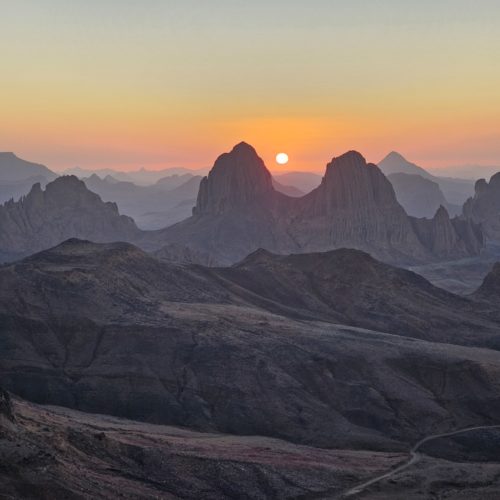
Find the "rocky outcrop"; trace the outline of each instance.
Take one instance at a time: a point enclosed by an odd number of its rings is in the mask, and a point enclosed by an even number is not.
[[[137,236],[138,230],[133,220],[119,214],[116,204],[103,202],[98,195],[88,190],[83,182],[72,176],[60,177],[48,184],[44,191],[38,183],[34,185],[28,195],[16,202],[10,201],[0,207],[0,256],[12,259],[50,247],[72,237],[84,238],[102,242],[130,240]]]
[[[267,198],[273,195],[274,191],[271,174],[266,168],[262,159],[257,154],[253,147],[243,142],[234,147],[232,151],[221,155],[216,161],[208,176],[201,181],[196,206],[193,210],[194,215],[221,215],[251,204],[258,203],[260,198]]]
[[[480,227],[474,223],[469,219],[450,218],[446,209],[441,205],[433,219],[420,219],[412,218],[413,225],[419,238],[432,253],[439,258],[444,259],[460,258],[478,254],[483,246],[483,236]]]
[[[422,246],[413,231],[408,217],[397,201],[391,184],[375,165],[366,163],[365,159],[359,153],[352,151],[332,160],[327,166],[325,175],[319,187],[301,199],[294,208],[290,232],[298,243],[302,251],[324,251],[343,246],[365,250],[380,258],[390,261],[402,261],[414,259],[428,259],[432,257],[428,250]]]
[[[459,233],[457,227],[449,221],[449,233],[434,245],[435,236],[427,236],[429,232],[435,234],[447,215],[416,225],[397,201],[392,185],[375,165],[367,163],[359,153],[352,151],[332,160],[319,187],[303,197],[297,198],[288,197],[273,189],[270,173],[252,147],[242,142],[230,152],[221,156],[207,178],[202,181],[197,203],[191,218],[163,231],[145,236],[141,243],[146,248],[155,249],[168,243],[175,243],[207,253],[222,263],[234,263],[259,247],[279,253],[317,252],[346,247],[364,250],[385,261],[399,263],[425,262],[477,253],[477,242],[470,243],[466,241],[470,234],[463,227]],[[458,250],[454,242],[460,242]]]
[[[481,223],[486,239],[500,244],[500,172],[491,177],[489,183],[484,179],[478,180],[475,185],[475,193],[473,197],[468,199],[463,208],[463,213],[464,217],[472,219],[475,223]]]
[[[424,218],[432,218],[441,205],[446,207],[454,211],[453,215],[458,215],[459,207],[449,205],[437,183],[420,175],[400,173],[394,173],[387,176],[395,191],[398,202],[402,205],[408,215]]]

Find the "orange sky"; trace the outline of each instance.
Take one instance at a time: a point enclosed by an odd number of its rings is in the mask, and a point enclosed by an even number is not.
[[[69,2],[60,0],[27,0],[3,5],[0,20],[0,55],[3,66],[0,97],[0,149],[60,170],[68,167],[133,169],[178,166],[198,168],[212,165],[215,158],[241,140],[252,143],[272,170],[323,170],[327,161],[347,150],[356,149],[375,162],[394,149],[423,166],[434,167],[461,164],[500,164],[500,5],[493,1],[450,0],[411,2],[354,0],[268,1],[215,0],[208,2],[166,0]],[[273,159],[279,151],[288,152],[291,163],[280,168]]]

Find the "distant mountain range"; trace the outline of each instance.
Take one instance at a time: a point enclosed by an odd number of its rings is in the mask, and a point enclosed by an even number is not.
[[[320,186],[301,198],[289,198],[273,188],[271,174],[251,146],[242,142],[230,152],[220,156],[208,176],[202,180],[196,204],[191,218],[159,232],[146,234],[140,244],[147,248],[155,248],[160,242],[181,244],[212,255],[221,262],[235,262],[259,247],[280,253],[322,251],[345,246],[365,250],[386,261],[397,262],[431,261],[435,259],[464,257],[477,254],[482,244],[479,229],[466,221],[450,220],[445,211],[439,211],[433,219],[415,219],[408,216],[397,200],[390,182],[375,165],[368,164],[359,153],[351,152],[333,160],[328,166]]]
[[[39,183],[43,186],[57,177],[57,174],[53,172],[43,165],[26,161],[19,158],[13,153],[7,152],[0,152],[0,204],[11,199],[17,199],[28,192],[35,183]]]
[[[327,251],[339,247],[357,248],[371,253],[384,261],[411,265],[478,255],[484,242],[479,226],[487,216],[479,214],[450,218],[448,213],[457,214],[459,209],[448,202],[434,177],[393,152],[381,164],[390,173],[387,179],[375,165],[368,164],[359,153],[351,152],[333,160],[328,166],[319,186],[304,196],[296,187],[283,184],[274,179],[252,147],[243,142],[218,159],[206,179],[186,173],[160,178],[152,186],[140,186],[108,176],[102,179],[95,174],[84,180],[90,191],[84,194],[84,185],[71,176],[58,178],[45,193],[39,184],[23,199],[0,207],[0,251],[4,261],[40,250],[72,236],[99,241],[130,241],[167,258],[184,256],[189,263],[198,255],[202,262],[234,263],[260,247],[279,253]],[[315,177],[293,173],[280,178],[284,182],[307,178],[312,183]],[[119,212],[132,216],[145,229],[157,229],[153,231],[141,231],[130,218],[120,218]],[[80,210],[85,214],[78,225],[74,221]],[[407,215],[403,207],[411,214],[426,215],[426,219]],[[462,185],[460,181],[444,179],[445,184],[450,182]],[[44,167],[40,168],[47,176],[52,174]]]
[[[94,174],[102,178],[109,176],[120,181],[131,182],[140,185],[149,185],[154,184],[164,177],[179,176],[187,174],[191,176],[205,176],[209,169],[189,169],[182,167],[173,167],[157,170],[148,170],[143,168],[138,170],[122,171],[111,169],[85,169],[78,167],[74,167],[62,171],[60,175],[74,175],[80,178],[88,178]]]
[[[432,218],[440,206],[444,206],[453,217],[462,213],[462,206],[449,203],[446,199],[438,183],[420,175],[404,173],[399,172],[387,175],[388,180],[390,181],[395,191],[398,201],[410,216]]]
[[[315,173],[309,172],[287,172],[289,173],[278,174],[274,174],[273,178],[282,184],[292,186],[294,187],[304,194],[308,193],[319,186],[322,180],[322,176]]]
[[[434,182],[438,184],[448,203],[454,206],[460,206],[474,193],[474,180],[445,177],[438,177],[431,174],[424,169],[408,161],[400,154],[396,152],[390,152],[378,165],[384,174],[387,175],[398,173],[417,175]]]
[[[82,178],[88,188],[99,195],[105,201],[116,202],[120,212],[133,218],[139,227],[143,229],[159,229],[183,220],[191,215],[202,177],[189,174],[177,174],[159,179],[155,184],[144,186],[125,181],[120,181],[108,175],[103,179],[93,173],[89,178]]]

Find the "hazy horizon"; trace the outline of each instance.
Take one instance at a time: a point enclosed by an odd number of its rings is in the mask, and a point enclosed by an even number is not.
[[[211,165],[216,156],[243,138],[255,147],[272,170],[321,170],[331,157],[352,149],[362,152],[371,161],[378,161],[391,150],[400,151],[413,162],[431,169],[458,164],[500,164],[499,85],[500,5],[494,1],[473,2],[468,0],[408,3],[391,0],[345,2],[317,0],[306,3],[297,1],[249,2],[221,0],[208,3],[147,0],[139,3],[131,1],[75,2],[29,0],[4,4],[0,21],[2,39],[0,53],[8,70],[4,72],[0,151],[15,151],[19,156],[41,162],[58,171],[77,165],[83,168],[156,169],[172,166],[203,168]],[[275,164],[274,156],[281,151],[289,153],[290,163],[283,168]]]

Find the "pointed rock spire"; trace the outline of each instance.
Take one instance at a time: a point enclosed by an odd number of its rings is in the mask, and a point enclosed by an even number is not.
[[[254,148],[245,142],[240,142],[229,153],[225,153],[219,156],[209,174],[201,182],[194,214],[219,214],[245,206],[274,191],[271,175],[263,161],[257,154]]]

